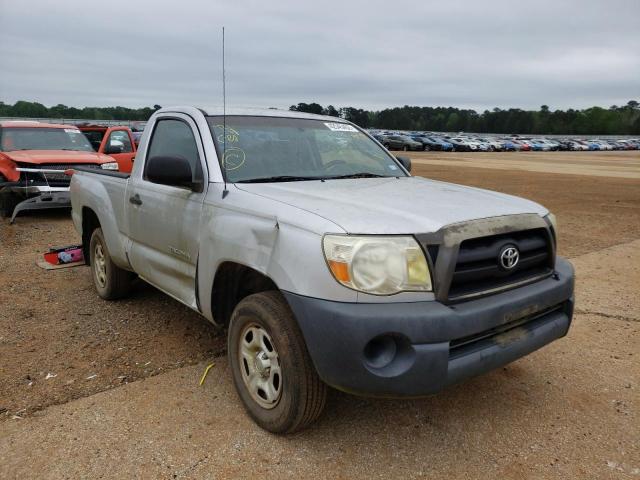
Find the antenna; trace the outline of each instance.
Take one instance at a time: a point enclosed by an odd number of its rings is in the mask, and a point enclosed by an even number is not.
[[[222,30],[222,78],[223,100],[223,153],[222,160],[224,187],[222,195],[223,200],[227,196],[228,192],[227,187],[227,178],[226,155],[226,87],[225,64],[225,28],[223,25]]]

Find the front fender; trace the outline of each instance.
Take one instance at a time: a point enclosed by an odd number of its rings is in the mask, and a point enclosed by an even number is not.
[[[212,315],[211,292],[217,270],[224,262],[234,262],[251,268],[270,278],[280,290],[287,291],[300,295],[346,302],[357,302],[357,293],[340,285],[333,279],[324,259],[322,251],[322,233],[327,232],[343,233],[335,224],[307,212],[301,213],[299,208],[232,188],[225,200],[221,200],[216,183],[210,185],[210,198],[215,200],[211,203],[205,201],[201,224],[200,250],[198,260],[198,288],[201,311],[210,320],[215,322]]]
[[[20,177],[20,172],[17,171],[17,164],[8,156],[0,152],[0,174],[5,177],[8,182],[17,182]]]

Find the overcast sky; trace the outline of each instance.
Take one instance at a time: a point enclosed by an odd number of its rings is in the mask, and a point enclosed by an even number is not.
[[[585,0],[525,1],[467,0],[357,2],[325,0],[320,1],[110,0],[105,2],[65,0],[61,1],[0,0],[0,99],[10,104],[20,99],[73,106],[221,105],[221,26],[226,26],[227,105],[286,108],[293,103],[306,102],[373,109],[405,105],[453,106],[479,109],[519,107],[537,109],[542,103],[557,108],[621,105],[640,96],[640,0]]]

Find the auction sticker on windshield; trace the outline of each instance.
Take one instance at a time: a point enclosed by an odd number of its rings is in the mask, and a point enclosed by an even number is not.
[[[352,132],[357,132],[358,130],[354,127],[352,125],[340,123],[332,123],[328,122],[330,123],[324,123],[326,127],[333,131]]]

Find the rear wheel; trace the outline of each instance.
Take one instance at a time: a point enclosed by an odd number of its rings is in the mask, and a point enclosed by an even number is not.
[[[130,272],[120,268],[113,263],[107,248],[101,228],[98,228],[93,231],[90,241],[90,263],[94,284],[100,297],[107,300],[114,300],[126,296],[129,292],[134,275]]]
[[[260,427],[274,433],[290,433],[303,429],[317,419],[323,410],[326,401],[327,387],[318,377],[305,345],[304,339],[289,307],[282,295],[275,290],[251,295],[242,300],[235,309],[230,322],[228,337],[228,356],[236,389],[247,412]]]

